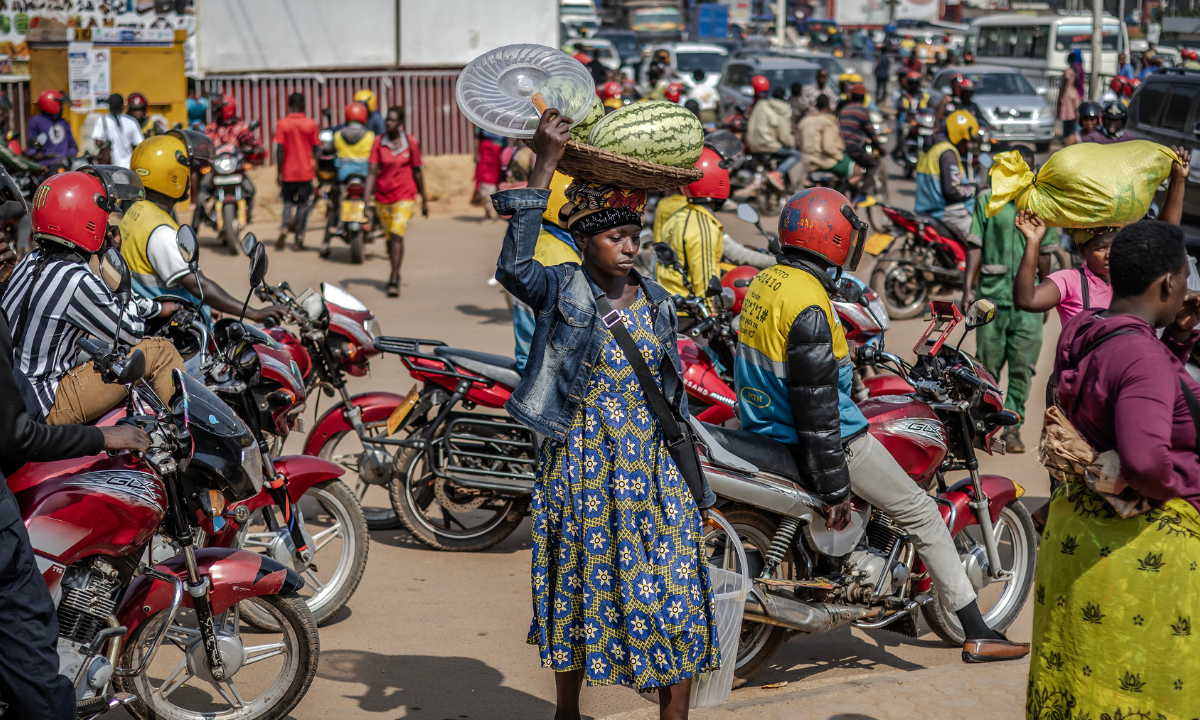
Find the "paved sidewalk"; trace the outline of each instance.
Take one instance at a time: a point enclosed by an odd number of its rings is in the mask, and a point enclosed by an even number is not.
[[[956,665],[854,679],[817,687],[782,688],[774,690],[756,688],[748,689],[752,696],[744,696],[717,707],[691,711],[691,720],[724,720],[734,718],[751,718],[765,720],[1023,720],[1028,661],[994,664]],[[657,720],[658,708],[648,704],[645,708],[610,716],[604,720]]]

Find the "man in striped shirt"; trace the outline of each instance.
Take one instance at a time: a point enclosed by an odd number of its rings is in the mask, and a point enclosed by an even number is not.
[[[14,363],[28,378],[49,425],[92,422],[127,396],[125,386],[106,384],[90,362],[78,365],[76,341],[88,335],[110,344],[115,341],[141,349],[146,356],[146,379],[164,401],[173,395],[172,368],[183,368],[182,358],[166,338],[144,338],[146,319],[171,316],[178,308],[177,303],[132,300],[123,307],[100,279],[87,266],[89,256],[104,249],[106,238],[119,238],[119,232],[107,225],[108,213],[115,209],[119,198],[107,176],[107,166],[96,166],[91,173],[73,172],[53,176],[40,187],[33,200],[32,224],[38,248],[24,258],[13,273],[0,304],[13,332]],[[122,187],[136,186],[136,196],[144,194],[136,174],[114,167]]]
[[[867,148],[868,144],[875,148],[878,144],[871,121],[869,108],[863,104],[866,93],[865,85],[858,83],[849,88],[847,101],[838,113],[838,119],[842,134],[846,153],[863,170],[864,174],[860,187],[860,194],[868,197],[873,195],[875,187],[875,177],[878,167],[878,160],[873,152],[868,155]]]

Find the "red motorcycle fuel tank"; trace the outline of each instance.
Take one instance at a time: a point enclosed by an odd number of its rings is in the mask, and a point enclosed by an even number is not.
[[[699,420],[715,424],[720,424],[734,416],[734,409],[736,402],[733,389],[721,378],[708,354],[690,338],[680,338],[676,344],[684,370],[683,379],[688,394],[711,406],[696,414]]]
[[[296,363],[302,378],[307,378],[312,368],[312,361],[299,339],[290,331],[280,326],[276,326],[266,330],[268,335],[282,345],[292,361]]]
[[[919,483],[926,480],[939,468],[948,451],[948,435],[941,421],[930,407],[910,396],[894,395],[884,395],[867,399],[858,406],[870,422],[869,432],[883,444],[909,476]]]

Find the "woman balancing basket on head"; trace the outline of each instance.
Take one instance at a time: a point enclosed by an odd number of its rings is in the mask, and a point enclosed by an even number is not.
[[[638,250],[646,192],[576,179],[568,188],[560,219],[582,253],[582,262],[545,267],[532,260],[551,179],[571,137],[568,123],[555,109],[544,111],[533,139],[537,160],[526,188],[502,192],[492,198],[499,213],[513,213],[496,274],[503,286],[535,311],[537,323],[524,376],[507,407],[516,418],[546,437],[532,504],[534,617],[527,642],[539,646],[543,666],[555,670],[559,717],[579,718],[578,697],[584,679],[589,685],[628,684],[640,690],[658,689],[662,717],[685,717],[692,678],[719,666],[711,590],[704,552],[701,513],[716,501],[700,474],[685,477],[666,442],[664,432],[679,433],[675,420],[660,421],[662,411],[686,418],[687,410],[675,342],[676,314],[668,292],[632,270]],[[642,188],[663,182],[649,163],[642,183],[625,162],[619,170]]]

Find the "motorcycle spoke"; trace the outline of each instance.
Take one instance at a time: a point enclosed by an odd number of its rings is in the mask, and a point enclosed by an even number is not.
[[[156,693],[165,701],[170,694],[193,676],[187,670],[187,657],[186,652],[176,667],[168,677],[163,682]]]
[[[239,708],[243,706],[240,696],[237,692],[231,680],[227,680],[225,683],[210,681],[210,683],[232,708]],[[225,686],[227,683],[229,686],[228,691]]]
[[[342,535],[342,526],[340,522],[331,527],[313,536],[314,546],[313,551],[314,556],[318,552],[336,537],[341,539]]]
[[[307,568],[304,572],[304,575],[310,579],[305,582],[314,587],[315,590],[319,592],[324,590],[325,586],[317,577],[311,568]]]
[[[244,648],[245,660],[242,667],[250,665],[284,653],[286,649],[285,642],[279,642],[266,645],[253,646]]]

